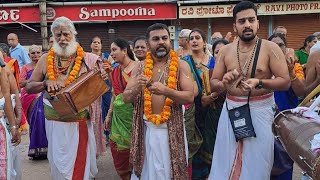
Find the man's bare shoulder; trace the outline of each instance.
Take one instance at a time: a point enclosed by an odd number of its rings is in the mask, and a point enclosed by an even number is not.
[[[318,50],[317,50],[313,52],[308,56],[311,57],[314,59],[313,57],[319,57],[320,55],[320,49]]]
[[[48,53],[46,53],[42,55],[39,60],[37,64],[39,63],[44,64],[46,64],[47,60]]]
[[[4,66],[3,69],[3,73],[4,71],[7,75],[8,77],[11,73],[12,75],[12,73],[9,67],[8,66]]]
[[[261,46],[267,48],[276,49],[274,48],[279,48],[277,44],[271,41],[270,41],[263,39],[262,40]]]
[[[136,77],[141,70],[140,70],[144,64],[144,61],[136,61],[136,62],[132,71],[132,76],[130,77]]]
[[[314,67],[314,64],[319,60],[320,54],[320,50],[318,50],[313,52],[309,55],[307,62],[306,67],[306,68],[313,67]]]
[[[221,51],[221,55],[222,54],[228,53],[227,54],[236,47],[236,43],[234,42],[232,43],[230,43],[224,46],[220,49],[219,54]]]
[[[181,73],[178,73],[179,78],[180,77],[184,77],[188,78],[191,77],[191,70],[189,64],[185,61],[181,59],[178,60],[179,70],[177,70]],[[180,76],[183,75],[185,76]]]
[[[184,69],[188,67],[189,67],[189,65],[185,60],[179,59],[178,62],[178,64],[180,68],[184,68]]]

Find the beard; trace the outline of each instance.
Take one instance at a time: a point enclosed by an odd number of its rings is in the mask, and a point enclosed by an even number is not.
[[[161,58],[165,57],[169,54],[169,50],[170,51],[168,47],[162,45],[160,46],[155,49],[150,49],[151,52],[153,56],[157,58]],[[162,48],[164,49],[159,49]]]
[[[76,53],[77,48],[78,44],[76,41],[71,41],[66,47],[62,47],[58,44],[60,43],[54,42],[52,47],[54,51],[58,56],[67,57],[68,57]]]
[[[252,29],[247,29],[243,31],[242,35],[239,36],[240,39],[245,42],[250,42],[251,41],[256,37],[256,33],[254,33]],[[246,32],[252,32],[252,34],[250,35],[245,35]]]

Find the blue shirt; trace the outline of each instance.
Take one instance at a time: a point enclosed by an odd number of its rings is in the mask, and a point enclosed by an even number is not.
[[[287,91],[275,91],[274,94],[275,101],[279,111],[287,110],[288,109],[292,109],[297,107],[299,103],[298,98],[295,94],[292,88],[290,87],[291,88]]]
[[[11,57],[17,60],[19,65],[20,70],[21,69],[23,65],[31,63],[31,61],[27,51],[26,50],[26,49],[21,46],[20,43],[16,46],[16,47],[12,49],[11,47],[10,50],[10,57]]]

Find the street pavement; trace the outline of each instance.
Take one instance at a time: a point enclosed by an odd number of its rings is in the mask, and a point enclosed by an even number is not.
[[[29,139],[28,135],[23,135],[22,137],[22,141],[19,147],[21,153],[22,165],[22,180],[50,180],[50,166],[49,168],[48,160],[30,160],[27,155],[29,143]],[[115,169],[113,165],[113,162],[109,146],[107,148],[107,152],[102,156],[98,158],[97,163],[97,167],[98,165],[99,172],[96,178],[94,179],[99,180],[120,180],[120,179],[116,173]],[[296,165],[294,171],[294,176],[293,180],[300,180],[301,175],[300,173],[301,171]]]
[[[48,160],[33,160],[29,159],[27,155],[28,151],[29,143],[29,139],[28,135],[23,135],[22,137],[22,141],[19,147],[21,153],[22,165],[22,180],[49,180],[51,179],[50,174],[50,169],[49,165]],[[113,162],[109,146],[108,145],[107,150],[107,151],[103,156],[99,157],[97,161],[97,165],[99,170],[97,177],[94,179],[99,180],[120,180],[120,179],[117,174],[113,165]]]

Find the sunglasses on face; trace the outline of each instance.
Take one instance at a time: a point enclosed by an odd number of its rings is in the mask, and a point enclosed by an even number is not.
[[[31,52],[31,54],[34,54],[32,55],[36,54],[40,54],[42,52]]]

